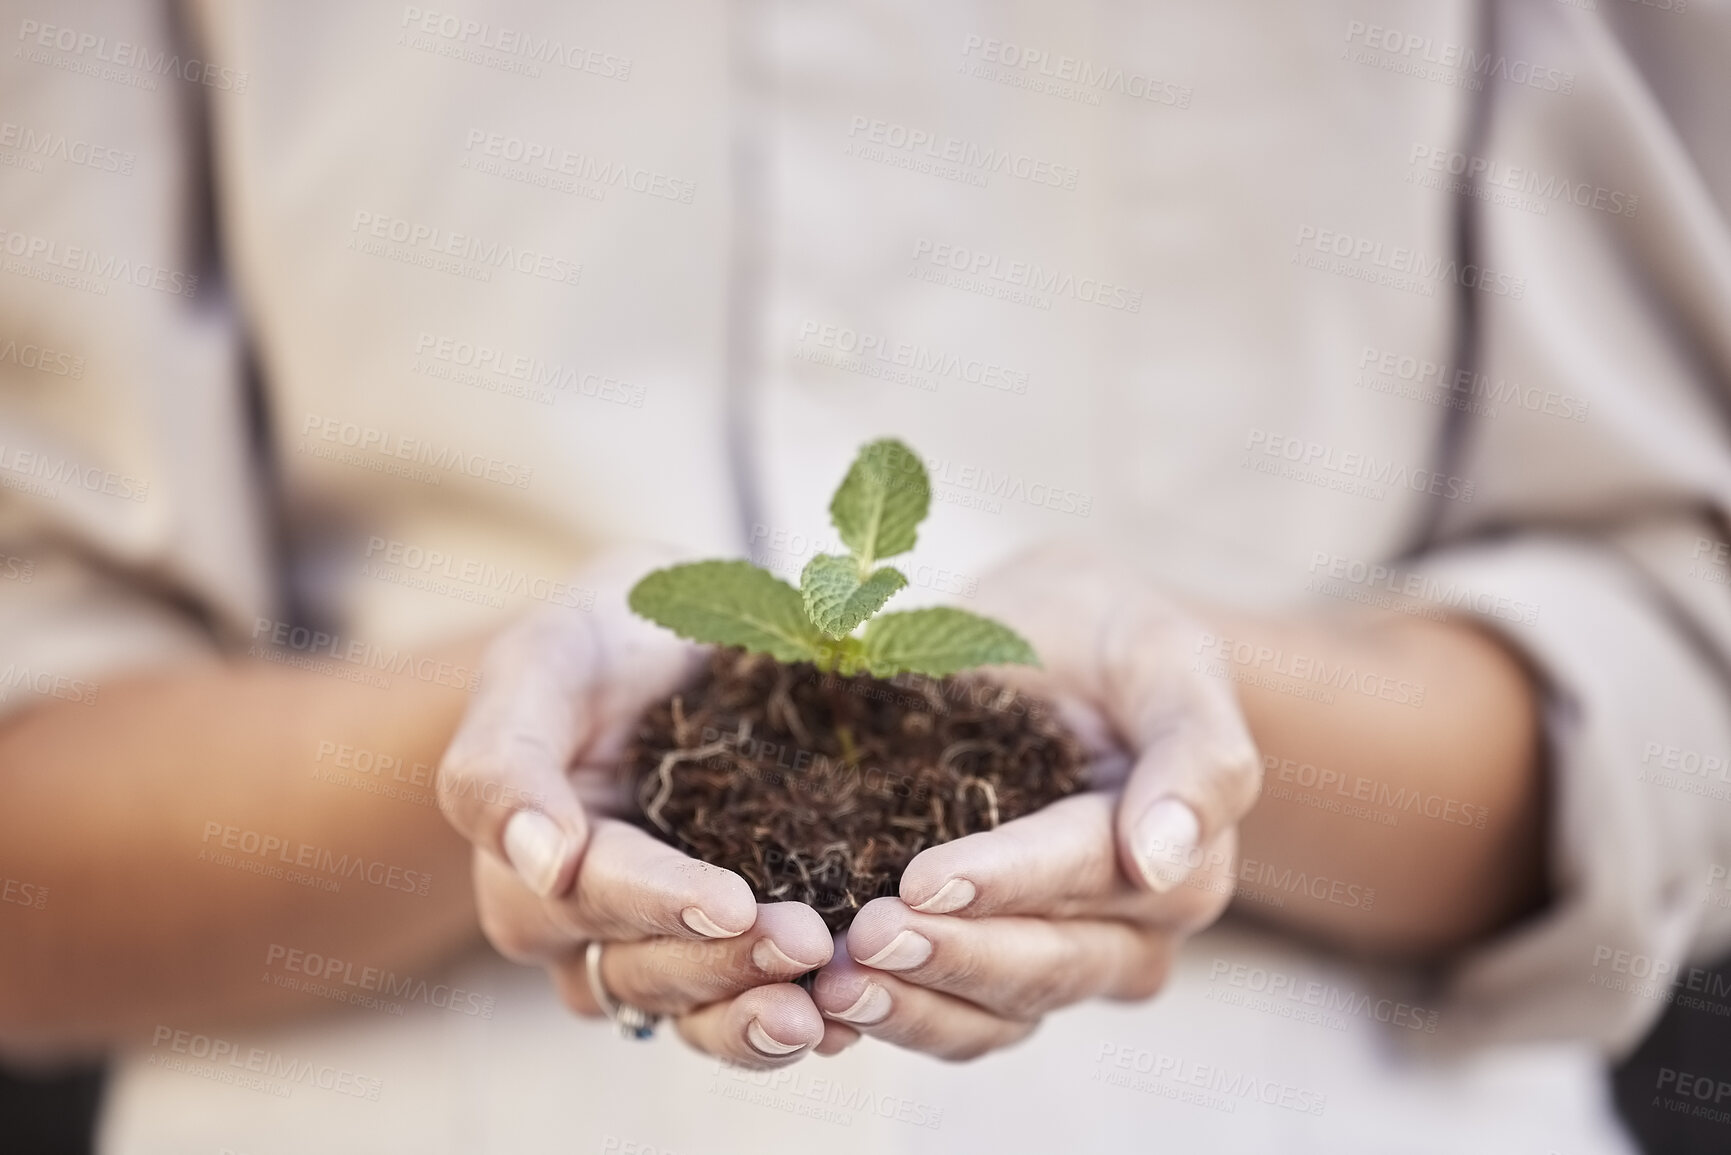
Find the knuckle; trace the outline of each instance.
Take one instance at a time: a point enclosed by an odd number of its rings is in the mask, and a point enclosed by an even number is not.
[[[682,1009],[686,1001],[676,997],[679,983],[672,971],[677,964],[669,965],[666,961],[634,955],[628,960],[623,959],[608,967],[603,977],[607,989],[615,998],[632,1005],[663,1011],[670,1007]]]

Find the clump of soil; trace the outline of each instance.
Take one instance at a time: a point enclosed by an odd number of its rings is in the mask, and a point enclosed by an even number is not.
[[[802,901],[814,907],[834,932],[847,927],[860,907],[875,897],[896,894],[905,866],[925,848],[1001,825],[1080,789],[1085,762],[1080,745],[1044,704],[975,675],[891,681],[820,673],[812,664],[784,665],[764,655],[722,648],[696,683],[646,712],[623,764],[635,785],[647,829],[696,858],[736,871],[748,881],[760,901]]]

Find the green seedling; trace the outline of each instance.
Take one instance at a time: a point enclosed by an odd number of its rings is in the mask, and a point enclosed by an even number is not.
[[[829,505],[832,521],[849,555],[817,555],[803,568],[799,590],[749,561],[714,560],[678,565],[647,574],[629,593],[631,610],[691,641],[763,652],[782,662],[811,662],[824,671],[887,678],[907,671],[938,678],[981,665],[1039,663],[1031,646],[1013,630],[989,618],[947,607],[878,614],[887,601],[908,583],[904,573],[879,561],[911,551],[930,504],[930,483],[920,459],[898,439],[881,439],[863,447]]]

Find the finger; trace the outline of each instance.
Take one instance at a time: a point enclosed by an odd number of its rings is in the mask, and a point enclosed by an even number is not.
[[[1120,998],[1147,997],[1162,985],[1170,965],[1174,936],[1162,930],[1114,920],[1022,918],[961,919],[917,914],[895,899],[880,899],[866,905],[848,931],[847,954],[869,970],[892,973],[906,982],[961,998],[1005,1019],[1031,1020],[1073,1003],[1101,995]]]
[[[670,559],[666,550],[641,547],[612,550],[584,570],[572,590],[588,594],[586,604],[550,604],[497,638],[483,660],[482,684],[441,762],[438,791],[441,807],[453,825],[475,844],[509,861],[535,893],[557,897],[568,892],[587,833],[585,815],[567,773],[580,758],[616,760],[637,716],[648,703],[670,692],[693,672],[697,649],[625,612],[625,589],[643,572]]]
[[[1056,917],[1103,913],[1110,899],[1142,895],[1121,874],[1115,845],[1114,798],[1098,791],[1075,795],[993,829],[928,848],[914,858],[904,872],[898,894],[913,909],[928,914],[957,914],[970,918],[1015,914],[1041,914]]]
[[[1054,699],[1071,694],[1096,707],[1119,744],[1138,753],[1125,785],[1116,826],[1126,876],[1157,892],[1168,891],[1194,867],[1194,852],[1238,820],[1254,802],[1260,786],[1260,763],[1241,715],[1233,685],[1191,668],[1191,660],[1209,638],[1203,627],[1152,588],[1142,574],[1088,543],[1069,540],[1027,553],[980,584],[980,606],[997,610],[1038,643]],[[1027,678],[1027,671],[1006,669],[1007,678]]]
[[[532,892],[517,873],[495,857],[477,849],[472,863],[480,921],[486,939],[504,956],[519,963],[544,963],[568,954],[575,945],[596,937],[614,942],[669,937],[684,939],[730,939],[753,927],[758,912],[748,884],[731,872],[697,861],[621,822],[598,819],[572,897],[555,903]]]
[[[1006,1020],[953,996],[907,983],[892,975],[869,970],[841,953],[821,971],[813,984],[813,998],[818,1009],[868,1036],[950,1061],[970,1059],[1021,1040],[1034,1030],[1035,1022]]]
[[[805,904],[788,902],[760,905],[755,925],[749,933],[727,940],[701,941],[661,938],[634,943],[610,943],[601,954],[601,975],[605,990],[619,1000],[656,1013],[678,1015],[733,997],[756,986],[788,982],[830,961],[834,944],[820,916]],[[559,964],[563,982],[587,984],[587,969],[583,959]]]
[[[859,1029],[826,1016],[823,1040],[815,1050],[818,1055],[836,1054],[857,1042],[861,1035]],[[832,959],[845,957],[845,931],[834,935],[832,943]],[[822,975],[813,976],[813,990]],[[814,993],[814,1003],[817,1001]]]
[[[1122,624],[1101,641],[1112,710],[1139,752],[1123,790],[1117,817],[1118,843],[1126,874],[1157,893],[1167,893],[1200,865],[1199,849],[1236,824],[1252,808],[1261,787],[1261,763],[1231,685],[1188,670],[1174,677],[1175,649],[1183,649],[1168,625],[1148,630],[1138,629],[1133,606]]]
[[[593,626],[587,613],[555,605],[510,628],[492,644],[483,660],[481,685],[440,763],[437,792],[441,810],[456,829],[477,846],[509,862],[533,892],[543,895],[562,895],[572,886],[576,861],[588,835],[587,819],[565,772],[587,734],[596,651]]]
[[[472,870],[480,926],[488,942],[504,957],[519,964],[543,963],[568,953],[579,938],[542,898],[531,891],[516,872],[495,856],[477,848],[473,853]]]
[[[684,939],[729,939],[752,929],[759,908],[746,881],[734,872],[696,860],[633,826],[611,819],[597,819],[582,858],[574,890],[568,898],[551,903],[555,919],[577,938],[627,942],[669,936]]]
[[[712,1004],[675,1020],[680,1035],[696,1049],[745,1067],[759,1068],[788,1066],[813,1050],[825,1036],[823,1020],[807,991],[790,983],[756,987],[728,1001]]]
[[[823,1038],[814,1049],[814,1053],[821,1056],[832,1056],[840,1053],[858,1042],[861,1037],[859,1030],[845,1024],[830,1020],[825,1020]]]

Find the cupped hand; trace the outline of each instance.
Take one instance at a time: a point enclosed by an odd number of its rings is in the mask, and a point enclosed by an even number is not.
[[[585,1015],[602,1013],[589,988],[584,955],[589,941],[602,941],[601,980],[612,998],[673,1018],[681,1035],[696,1048],[746,1066],[783,1065],[811,1051],[834,1052],[858,1036],[849,1028],[823,1020],[806,991],[790,981],[829,960],[833,943],[817,912],[799,903],[757,904],[746,882],[735,873],[693,859],[618,818],[632,807],[611,772],[641,711],[688,680],[700,651],[628,613],[625,594],[630,581],[666,558],[637,552],[613,554],[583,572],[577,585],[594,591],[593,610],[548,605],[508,628],[488,647],[479,691],[439,767],[438,794],[443,813],[474,846],[473,874],[482,931],[505,957],[546,968],[566,1005]]]
[[[1052,1010],[1089,998],[1144,999],[1159,992],[1181,941],[1219,918],[1231,897],[1237,825],[1259,796],[1261,764],[1230,684],[1202,672],[1195,660],[1205,626],[1125,565],[1094,549],[1065,544],[1023,555],[982,583],[978,608],[1014,626],[1033,644],[1044,666],[995,669],[992,675],[1052,704],[1074,728],[1093,760],[1093,789],[988,831],[930,848],[909,863],[898,895],[864,906],[813,987],[818,1009],[868,1035],[951,1060],[971,1058],[1022,1039]]]

